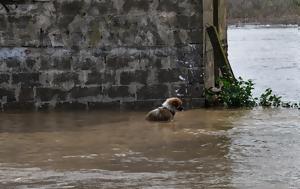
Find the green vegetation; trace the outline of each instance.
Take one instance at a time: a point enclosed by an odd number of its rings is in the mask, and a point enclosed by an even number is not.
[[[263,106],[264,107],[270,107],[272,106],[277,107],[281,106],[281,97],[279,96],[277,96],[271,93],[273,92],[272,89],[268,88],[269,89],[266,89],[264,93],[260,96],[260,100],[259,105]]]
[[[273,94],[273,91],[269,88],[261,95],[259,99],[253,97],[254,84],[252,80],[247,80],[245,81],[240,77],[236,79],[232,77],[222,77],[218,80],[221,86],[220,90],[208,89],[205,94],[209,105],[219,105],[224,106],[230,108],[237,108],[241,107],[252,108],[259,105],[263,107],[275,107],[284,106],[281,100],[281,97]]]
[[[299,24],[300,12],[300,0],[228,0],[228,12],[229,22],[233,24],[233,23],[244,22],[255,22],[265,24]]]
[[[222,85],[222,89],[219,95],[219,99],[221,103],[228,107],[254,107],[256,104],[256,100],[257,99],[253,98],[252,91],[254,89],[254,85],[252,81],[251,80],[245,81],[240,77],[236,80],[231,77],[222,77],[218,80]]]

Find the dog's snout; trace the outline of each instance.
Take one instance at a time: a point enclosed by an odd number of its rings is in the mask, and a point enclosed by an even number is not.
[[[177,107],[178,112],[179,111],[183,111],[183,107],[182,106],[178,106],[180,107]]]

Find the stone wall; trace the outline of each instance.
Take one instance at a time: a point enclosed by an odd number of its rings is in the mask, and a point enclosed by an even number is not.
[[[203,93],[204,84],[203,37],[203,5],[201,0],[58,0],[41,0],[29,1],[23,0],[17,6],[11,5],[9,14],[1,6],[0,13],[0,94],[1,106],[2,110],[17,109],[58,109],[73,108],[88,109],[110,107],[139,108],[156,106],[164,99],[171,96],[179,96],[186,99],[186,104],[192,106],[202,106],[204,102]]]

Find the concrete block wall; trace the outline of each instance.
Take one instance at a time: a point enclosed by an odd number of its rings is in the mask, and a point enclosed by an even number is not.
[[[202,106],[204,102],[203,93],[204,81],[203,40],[203,4],[201,0],[62,0],[41,0],[29,1],[23,0],[17,6],[9,5],[10,9],[9,14],[1,6],[0,11],[0,98],[2,110],[19,109],[78,109],[115,108],[139,108],[157,106],[167,97],[179,96],[185,99],[188,106]]]

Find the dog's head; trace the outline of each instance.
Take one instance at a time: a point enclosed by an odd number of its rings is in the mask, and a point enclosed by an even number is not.
[[[163,104],[163,106],[169,108],[170,110],[177,111],[183,111],[183,109],[182,104],[183,104],[182,100],[176,97],[172,97],[174,98],[168,98]]]

